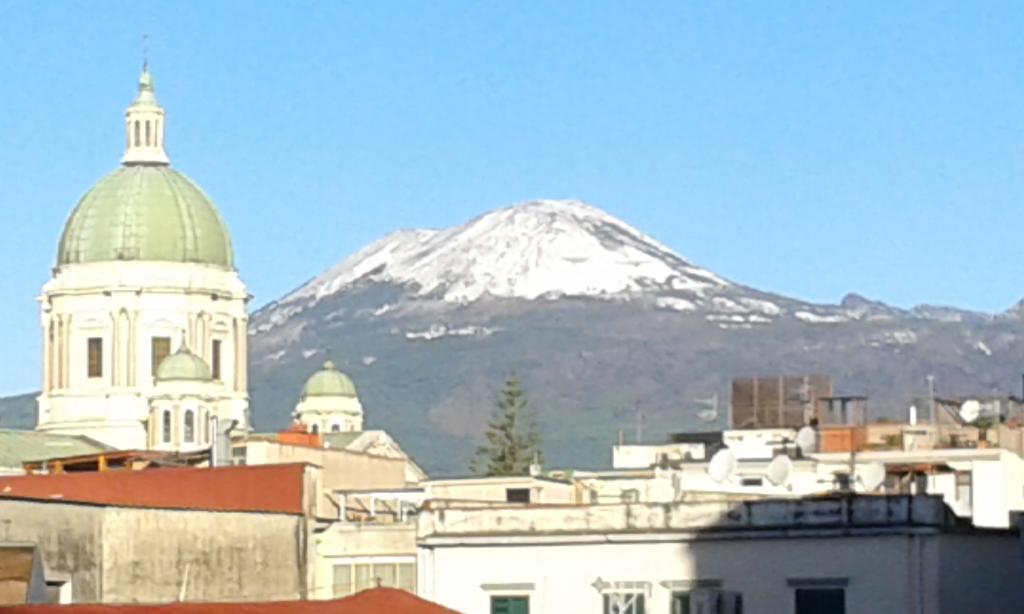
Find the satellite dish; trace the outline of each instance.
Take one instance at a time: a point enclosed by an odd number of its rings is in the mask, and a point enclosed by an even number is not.
[[[799,430],[794,441],[803,454],[817,452],[817,436],[815,431],[812,427],[806,426]]]
[[[793,464],[788,455],[782,454],[774,457],[767,467],[765,475],[770,482],[777,486],[781,485],[786,482],[793,468]]]
[[[971,399],[966,401],[961,405],[959,413],[962,420],[967,423],[971,423],[978,419],[981,413],[981,404],[976,400]]]
[[[700,411],[696,414],[699,419],[705,422],[712,422],[716,420],[718,416],[718,412],[713,409],[706,409]]]
[[[728,449],[722,449],[715,453],[708,464],[707,471],[711,478],[718,483],[724,483],[734,474],[736,467],[736,458],[733,452]]]
[[[857,468],[857,472],[858,478],[865,492],[873,492],[883,483],[886,477],[886,469],[884,464],[877,462],[873,462],[862,465]]]

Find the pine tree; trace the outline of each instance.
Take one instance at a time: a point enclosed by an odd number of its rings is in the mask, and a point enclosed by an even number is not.
[[[534,414],[527,409],[528,402],[519,379],[512,377],[507,380],[498,395],[497,407],[490,419],[486,433],[486,443],[478,448],[471,466],[473,472],[490,476],[505,476],[528,475],[530,466],[534,462],[542,463],[542,444],[540,432]]]

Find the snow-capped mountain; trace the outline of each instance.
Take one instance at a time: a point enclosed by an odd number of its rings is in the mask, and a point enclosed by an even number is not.
[[[489,212],[462,225],[443,230],[408,230],[395,232],[354,254],[284,299],[282,303],[322,297],[342,291],[358,281],[388,282],[413,287],[415,296],[439,298],[447,302],[464,303],[487,297],[527,299],[569,297],[609,297],[634,294],[655,289],[680,291],[704,297],[709,290],[729,287],[729,282],[697,266],[645,234],[597,208],[578,201],[558,200],[537,200]]]
[[[398,231],[362,249],[293,292],[253,314],[250,326],[251,396],[258,429],[284,426],[302,383],[328,356],[353,377],[366,407],[369,424],[389,429],[432,470],[459,473],[482,428],[501,380],[513,371],[525,382],[532,404],[543,412],[552,461],[569,465],[601,465],[618,430],[632,428],[640,412],[651,432],[703,427],[694,399],[716,396],[726,405],[732,377],[773,374],[822,373],[833,375],[838,393],[870,396],[872,416],[897,415],[924,387],[925,375],[934,375],[940,394],[990,394],[1017,390],[1017,365],[1024,364],[1024,336],[1019,332],[1024,306],[997,315],[930,306],[902,309],[852,294],[833,305],[816,304],[751,288],[708,271],[621,220],[579,201],[539,200],[492,211],[454,228]]]
[[[932,306],[902,309],[852,294],[833,305],[816,304],[751,288],[702,268],[628,224],[592,206],[575,201],[540,200],[496,210],[451,229],[398,231],[364,248],[286,296],[253,313],[250,324],[250,390],[255,424],[260,430],[286,427],[304,381],[329,357],[354,379],[372,427],[389,429],[430,471],[462,474],[503,379],[513,372],[523,380],[532,406],[540,410],[549,461],[566,466],[603,466],[619,430],[632,432],[640,415],[655,441],[670,431],[723,426],[733,376],[821,373],[832,375],[837,393],[869,396],[871,416],[900,416],[915,395],[925,394],[925,375],[933,375],[940,396],[1018,393],[1020,365],[1024,364],[1024,301],[999,315]],[[713,396],[722,402],[716,425],[697,417],[707,408],[694,400]]]

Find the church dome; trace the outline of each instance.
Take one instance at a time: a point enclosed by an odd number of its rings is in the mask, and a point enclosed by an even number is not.
[[[200,188],[179,172],[165,165],[126,165],[105,176],[80,200],[65,226],[58,250],[58,265],[120,260],[198,263],[233,268],[233,253],[228,231],[215,206]]]
[[[312,375],[307,381],[303,389],[302,398],[330,396],[357,397],[355,386],[351,379],[346,375],[338,370],[332,361],[328,360],[321,370]]]
[[[189,381],[208,381],[212,379],[210,368],[203,359],[191,352],[186,346],[182,345],[179,350],[165,358],[160,364],[157,370],[156,381],[184,380]]]
[[[233,252],[227,228],[213,203],[197,185],[171,167],[165,148],[165,111],[156,100],[153,79],[145,66],[138,82],[138,95],[125,113],[126,147],[121,167],[102,179],[82,197],[67,221],[58,248],[57,265],[110,261],[157,261],[206,264],[233,269]]]

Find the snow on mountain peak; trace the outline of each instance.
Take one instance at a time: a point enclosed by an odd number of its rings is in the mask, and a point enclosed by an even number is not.
[[[569,200],[536,200],[491,211],[464,224],[443,230],[406,230],[394,232],[350,256],[281,301],[316,300],[336,293],[363,279],[409,286],[417,296],[428,296],[459,303],[471,302],[486,296],[531,299],[565,296],[609,297],[654,289],[680,291],[702,296],[709,290],[730,286],[727,281],[706,270],[696,267],[667,247],[615,217],[584,202]]]

